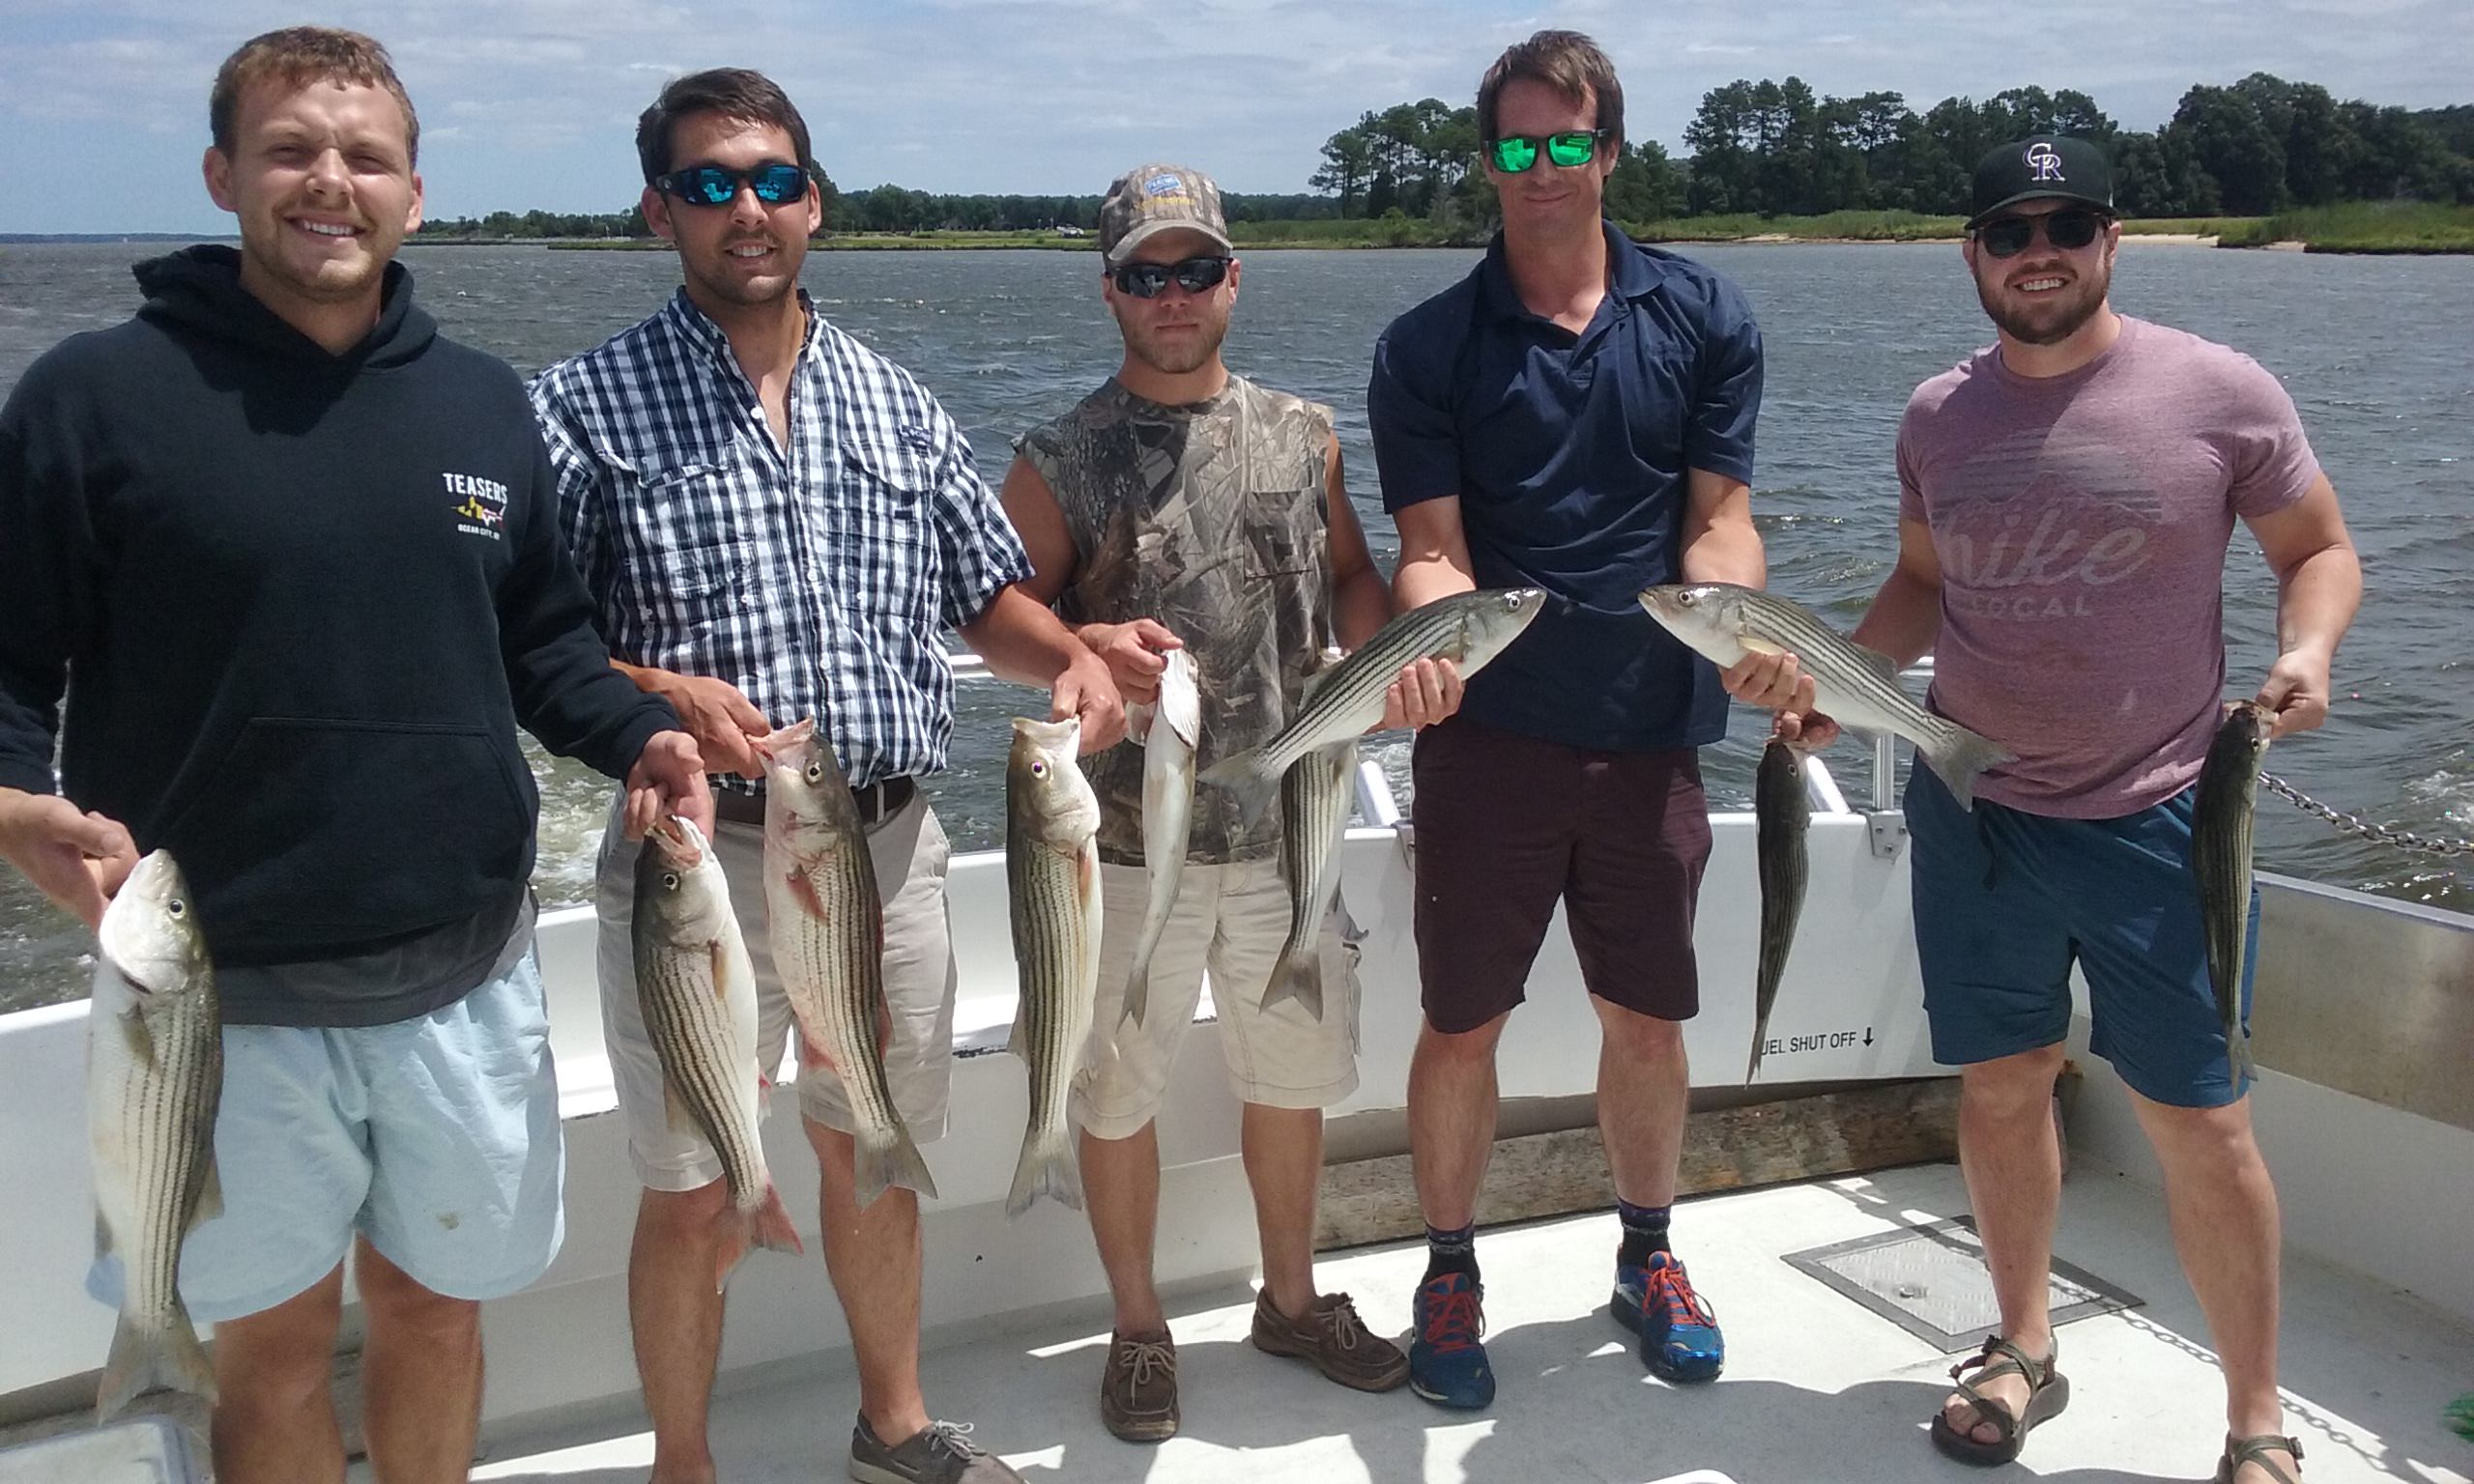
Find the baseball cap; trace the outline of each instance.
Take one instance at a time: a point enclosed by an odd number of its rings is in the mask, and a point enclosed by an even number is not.
[[[1100,210],[1099,243],[1108,267],[1116,269],[1140,243],[1162,231],[1177,229],[1193,230],[1214,240],[1224,252],[1233,250],[1224,221],[1219,189],[1206,175],[1177,166],[1158,163],[1139,166],[1113,181]]]
[[[2082,203],[2114,214],[2113,172],[2104,153],[2090,141],[2070,136],[2040,134],[1999,146],[1984,157],[1974,172],[1969,230],[1973,230],[1990,216],[2021,201],[2058,198]]]

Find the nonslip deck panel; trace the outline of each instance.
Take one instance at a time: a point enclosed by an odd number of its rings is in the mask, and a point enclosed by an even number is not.
[[[1946,1352],[1975,1349],[1986,1335],[1999,1331],[1999,1311],[1972,1219],[1964,1215],[1785,1255],[1782,1260],[1862,1306]],[[2048,1274],[2051,1322],[2057,1327],[2079,1319],[2143,1306],[2143,1299],[2057,1256]]]

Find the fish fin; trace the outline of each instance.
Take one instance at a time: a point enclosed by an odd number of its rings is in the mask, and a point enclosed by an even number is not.
[[[1136,964],[1130,974],[1123,999],[1123,1020],[1129,1020],[1138,1027],[1143,1024],[1147,1009],[1150,964],[1147,957]]]
[[[2014,759],[2012,755],[1989,739],[1968,729],[1952,725],[1947,735],[1922,751],[1929,764],[1963,808],[1971,811],[1976,778],[1987,768]]]
[[[1019,1005],[1011,1027],[1006,1044],[1006,1049],[1022,1060],[1027,1065],[1031,1058],[1025,1013],[1022,1006]]]
[[[1170,651],[1167,659],[1168,671],[1164,673],[1161,697],[1156,708],[1158,720],[1165,723],[1178,739],[1191,749],[1198,744],[1200,726],[1200,706],[1198,677],[1189,650]]]
[[[1223,788],[1232,795],[1239,808],[1243,822],[1250,827],[1259,820],[1278,797],[1280,775],[1264,772],[1261,749],[1251,749],[1218,762],[1197,776],[1197,783]]]
[[[163,1389],[185,1392],[212,1401],[216,1395],[215,1372],[185,1307],[175,1300],[171,1321],[159,1334],[141,1330],[124,1314],[117,1325],[98,1393],[98,1423],[110,1421],[147,1392]]]
[[[674,1131],[702,1137],[703,1131],[693,1115],[678,1096],[675,1086],[666,1073],[662,1083],[666,1125]]]
[[[94,1232],[94,1251],[98,1258],[108,1256],[116,1250],[116,1244],[108,1221],[99,1209],[96,1213]]]
[[[758,1213],[740,1211],[727,1202],[713,1219],[715,1234],[715,1293],[720,1294],[726,1292],[728,1282],[735,1268],[745,1258],[754,1236]]]
[[[1026,1139],[1006,1205],[1009,1217],[1021,1215],[1040,1195],[1048,1195],[1078,1211],[1084,1209],[1084,1196],[1072,1136],[1061,1129]]]
[[[798,1051],[800,1065],[803,1070],[817,1069],[832,1070],[838,1076],[842,1075],[829,1051],[806,1033],[803,1027],[798,1035]]]
[[[127,1049],[133,1063],[141,1068],[152,1069],[156,1064],[155,1040],[151,1030],[140,1013],[132,1010],[115,1016]]]
[[[224,1211],[224,1196],[219,1178],[219,1168],[210,1149],[201,1173],[197,1177],[197,1192],[187,1229],[191,1232],[208,1220],[221,1215]]]
[[[1855,644],[1851,640],[1851,646],[1861,661],[1879,676],[1896,683],[1899,673],[1899,668],[1892,657],[1881,651],[1859,644]]]
[[[883,1140],[854,1139],[854,1194],[859,1207],[864,1210],[889,1187],[900,1185],[930,1199],[938,1197],[933,1176],[912,1135],[898,1115]]]
[[[1776,655],[1788,652],[1784,647],[1770,641],[1751,635],[1744,635],[1740,638],[1740,646],[1749,654],[1758,655]]]
[[[791,897],[802,912],[819,921],[828,921],[829,916],[809,874],[803,870],[793,869],[785,873]]]
[[[755,1246],[773,1251],[804,1254],[804,1245],[788,1213],[777,1187],[768,1183],[762,1203],[748,1215],[748,1241]]]
[[[1301,1004],[1314,1020],[1322,1020],[1324,1006],[1321,956],[1315,952],[1294,953],[1284,945],[1259,1007],[1265,1011],[1281,1002],[1293,1000]]]

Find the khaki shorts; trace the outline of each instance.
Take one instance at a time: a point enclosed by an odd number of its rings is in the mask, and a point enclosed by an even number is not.
[[[1137,1132],[1159,1113],[1181,1042],[1196,1012],[1206,969],[1210,976],[1222,1047],[1236,1094],[1243,1101],[1284,1108],[1324,1108],[1344,1099],[1358,1085],[1358,986],[1354,970],[1357,949],[1343,942],[1337,910],[1326,920],[1317,947],[1323,961],[1325,1006],[1319,1021],[1293,999],[1264,1010],[1260,1003],[1290,927],[1290,898],[1276,859],[1222,865],[1188,864],[1181,876],[1179,894],[1154,956],[1145,1020],[1140,1026],[1124,1021],[1124,993],[1148,903],[1148,874],[1142,868],[1102,865],[1104,928],[1094,1035],[1115,1037],[1116,1055],[1095,1054],[1092,1078],[1074,1092],[1075,1122],[1094,1137],[1118,1140]]]
[[[890,1094],[914,1139],[923,1144],[942,1135],[947,1118],[957,980],[945,900],[949,842],[923,793],[870,831],[869,844],[884,907],[884,987],[893,1025],[884,1060]],[[633,970],[631,932],[633,871],[640,845],[624,840],[620,826],[623,793],[614,803],[597,866],[598,972],[607,1050],[637,1174],[647,1189],[695,1190],[722,1177],[720,1157],[700,1132],[678,1130],[669,1121],[659,1060],[645,1026]],[[721,821],[714,842],[753,965],[758,994],[760,1061],[769,1069],[778,1066],[794,1034],[793,1015],[773,962],[762,885],[762,830],[759,826]],[[838,1074],[821,1067],[796,1072],[802,1116],[839,1130],[850,1132],[855,1123]]]

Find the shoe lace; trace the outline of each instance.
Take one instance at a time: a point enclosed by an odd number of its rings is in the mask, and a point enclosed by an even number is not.
[[[1361,1317],[1355,1311],[1352,1298],[1340,1295],[1329,1307],[1317,1311],[1315,1316],[1318,1323],[1330,1335],[1334,1343],[1342,1350],[1354,1350],[1366,1330]]]
[[[1436,1294],[1428,1306],[1422,1337],[1431,1349],[1447,1352],[1466,1349],[1476,1345],[1482,1332],[1483,1321],[1479,1293],[1472,1287]]]
[[[1158,1374],[1174,1374],[1174,1355],[1172,1347],[1167,1343],[1143,1340],[1122,1341],[1122,1349],[1133,1385],[1139,1386],[1147,1384]]]
[[[984,1455],[986,1451],[970,1440],[976,1424],[933,1420],[929,1428],[931,1451],[941,1450],[963,1460]]]
[[[1669,1326],[1698,1325],[1709,1326],[1715,1324],[1714,1309],[1695,1291],[1681,1263],[1669,1263],[1656,1268],[1649,1274],[1653,1299],[1663,1305]]]

